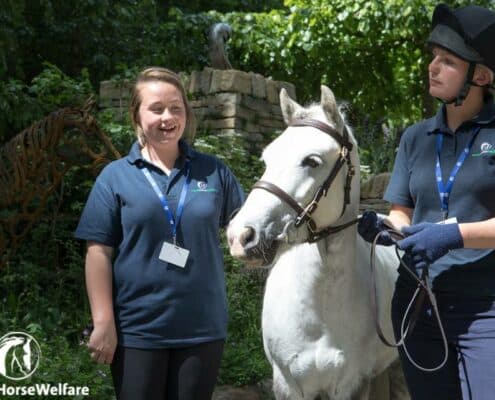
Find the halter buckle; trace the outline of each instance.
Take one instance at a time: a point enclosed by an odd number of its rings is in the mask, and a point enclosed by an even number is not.
[[[318,202],[313,199],[303,211],[296,217],[295,222],[295,226],[296,228],[309,219],[312,221],[310,218],[311,214],[315,211],[318,205]]]

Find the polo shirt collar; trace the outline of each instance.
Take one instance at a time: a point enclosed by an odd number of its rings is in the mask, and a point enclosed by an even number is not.
[[[484,105],[481,111],[472,121],[478,124],[482,124],[483,125],[491,123],[495,121],[495,105],[493,97],[490,94],[485,100]]]
[[[484,104],[479,114],[469,121],[474,124],[481,125],[486,125],[491,123],[495,121],[495,105],[493,97],[490,95],[485,98]],[[447,133],[451,132],[450,128],[446,125],[446,105],[444,104],[440,108],[437,113],[434,117],[427,121],[427,128],[426,130],[428,135],[434,133],[442,132]]]
[[[142,155],[141,151],[141,147],[138,141],[135,141],[132,146],[127,156],[127,160],[130,164],[134,164],[139,161],[140,162],[145,161]],[[184,156],[187,158],[191,159],[196,157],[197,152],[192,149],[190,145],[188,145],[182,138],[179,142],[179,146],[181,158]]]

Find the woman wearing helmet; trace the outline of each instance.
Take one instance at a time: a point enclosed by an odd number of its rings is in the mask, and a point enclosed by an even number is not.
[[[435,314],[435,308],[426,300],[410,312],[408,307],[418,284],[404,266],[400,265],[392,309],[392,317],[397,340],[405,332],[401,325],[405,314],[414,316],[415,320],[399,353],[412,400],[469,399],[486,400],[495,398],[495,266],[495,107],[492,94],[495,66],[495,12],[475,5],[454,9],[442,4],[435,8],[432,21],[432,30],[428,40],[433,56],[429,68],[429,93],[443,103],[435,116],[409,127],[402,136],[391,179],[384,196],[392,205],[387,221],[406,235],[396,243],[405,253],[403,260],[411,270],[428,281],[434,293],[445,335],[443,340]],[[359,233],[369,241],[385,228],[385,223],[370,212],[365,212],[358,226]],[[395,240],[387,232],[378,239],[379,244],[390,245]]]

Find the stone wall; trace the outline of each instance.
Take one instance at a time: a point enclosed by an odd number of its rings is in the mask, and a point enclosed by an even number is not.
[[[191,104],[198,119],[200,126],[207,130],[212,130],[224,135],[243,134],[249,139],[255,142],[263,143],[264,135],[286,129],[279,103],[279,93],[281,88],[285,88],[294,100],[296,97],[294,85],[287,82],[275,81],[258,74],[234,70],[217,70],[206,68],[202,71],[192,71],[189,82],[189,92],[192,98]]]
[[[180,74],[189,97],[192,108],[198,121],[199,130],[213,131],[221,135],[231,135],[240,134],[261,147],[266,143],[264,135],[282,131],[285,127],[279,103],[279,93],[282,87],[287,90],[292,99],[296,99],[295,87],[291,83],[273,80],[258,74],[234,70],[218,70],[206,68],[201,71],[193,71],[191,75]],[[105,81],[100,83],[100,108],[113,110],[116,115],[123,117],[127,111],[129,102],[132,83],[128,82],[120,85],[110,81]]]
[[[359,210],[361,214],[365,210],[375,210],[377,213],[388,214],[390,208],[390,204],[382,199],[390,178],[390,173],[384,173],[372,176],[366,181],[361,184],[360,201]]]

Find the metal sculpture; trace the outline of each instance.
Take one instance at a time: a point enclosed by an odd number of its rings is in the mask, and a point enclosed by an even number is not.
[[[121,158],[120,154],[99,126],[95,118],[90,113],[96,102],[90,98],[83,107],[77,108],[64,108],[56,111],[21,132],[0,148],[0,267],[4,266],[10,257],[14,255],[20,244],[46,209],[47,202],[61,184],[64,176],[70,168],[77,165],[86,167],[96,171],[112,159]]]
[[[225,23],[215,23],[211,28],[209,34],[209,54],[211,66],[212,68],[225,70],[226,69],[232,69],[232,65],[228,59],[225,48],[226,43],[230,38],[232,34],[232,30],[229,24]]]

